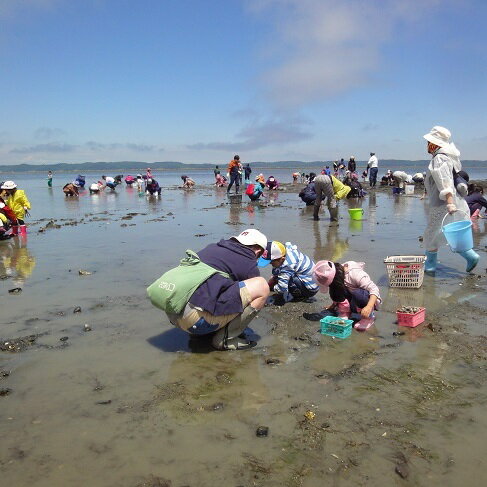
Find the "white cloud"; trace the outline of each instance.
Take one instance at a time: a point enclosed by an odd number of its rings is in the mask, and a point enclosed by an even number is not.
[[[48,140],[57,138],[66,135],[66,132],[61,129],[57,128],[53,128],[42,126],[44,127],[39,127],[34,133],[34,137],[37,139]]]
[[[410,23],[427,17],[435,7],[455,0],[446,0],[442,3],[438,0],[264,0],[246,0],[250,11],[274,25],[274,31],[265,46],[266,53],[272,53],[265,61],[271,67],[265,71],[261,79],[262,87],[268,98],[278,107],[298,107],[328,98],[370,82],[381,61],[381,48],[396,34],[395,29],[400,23]]]
[[[308,139],[313,136],[303,128],[305,125],[310,123],[305,120],[296,117],[294,118],[277,118],[270,120],[262,121],[257,118],[254,119],[236,135],[236,142],[222,142],[198,143],[186,146],[191,150],[210,150],[233,151],[254,150],[269,146],[282,145],[299,142]]]

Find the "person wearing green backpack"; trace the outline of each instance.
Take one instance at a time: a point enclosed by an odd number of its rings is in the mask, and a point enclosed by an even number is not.
[[[153,304],[165,311],[171,323],[194,336],[212,335],[212,346],[218,350],[241,350],[253,347],[255,343],[248,340],[243,333],[250,322],[264,306],[270,291],[266,280],[260,276],[257,261],[264,252],[267,245],[267,237],[255,229],[247,229],[238,235],[209,245],[197,253],[187,251],[188,258],[182,260],[180,266],[170,270],[147,289]]]

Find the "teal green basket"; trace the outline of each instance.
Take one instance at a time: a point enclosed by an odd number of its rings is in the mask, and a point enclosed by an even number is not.
[[[344,339],[350,336],[352,331],[353,320],[331,316],[327,316],[320,320],[321,326],[321,334]]]

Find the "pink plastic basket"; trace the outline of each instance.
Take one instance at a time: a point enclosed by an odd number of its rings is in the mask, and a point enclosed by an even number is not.
[[[413,327],[417,326],[425,321],[425,308],[422,308],[414,314],[410,313],[396,312],[398,324],[400,326]]]

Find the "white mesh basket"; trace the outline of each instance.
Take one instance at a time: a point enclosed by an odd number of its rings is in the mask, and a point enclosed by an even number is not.
[[[420,288],[423,282],[424,274],[424,270],[425,256],[421,255],[422,256],[389,256],[384,259],[388,275],[389,282],[389,286],[393,288]]]

